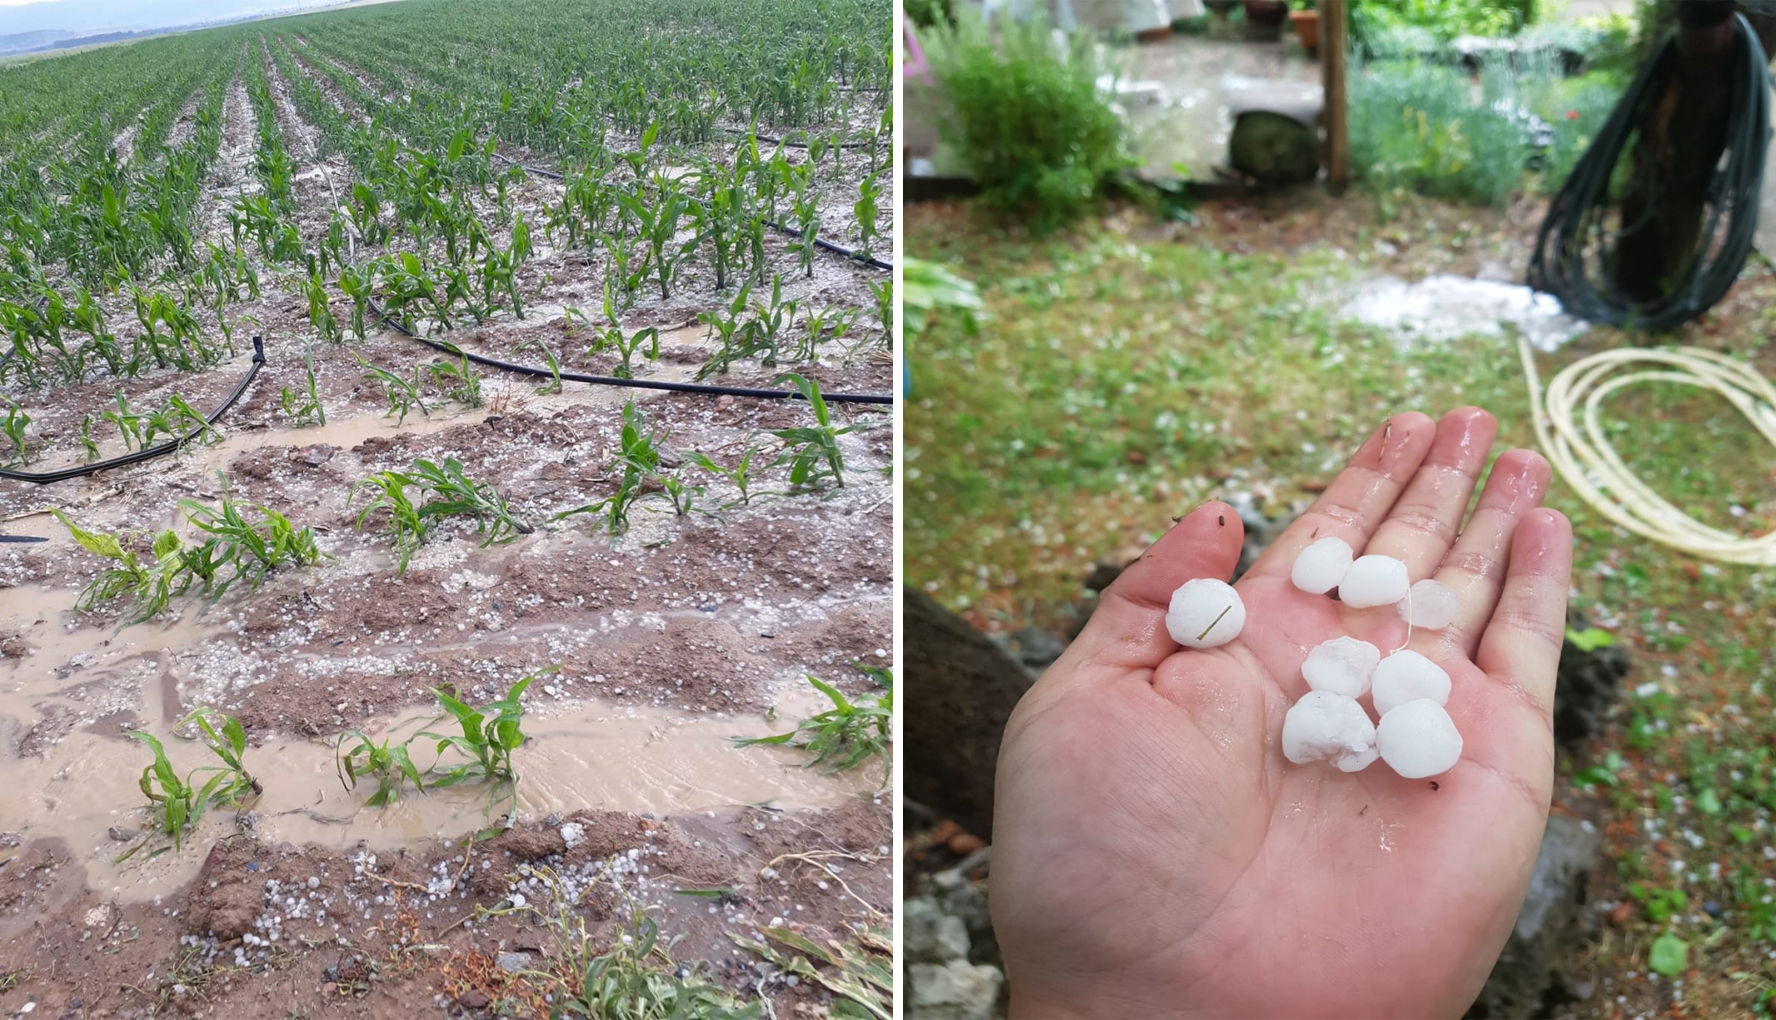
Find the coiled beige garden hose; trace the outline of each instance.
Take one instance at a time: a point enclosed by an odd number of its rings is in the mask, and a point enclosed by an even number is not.
[[[1695,348],[1607,350],[1584,358],[1558,371],[1543,393],[1530,344],[1519,336],[1520,354],[1529,388],[1537,439],[1556,472],[1587,502],[1607,518],[1641,536],[1695,556],[1723,562],[1763,565],[1776,565],[1776,531],[1748,538],[1705,525],[1669,503],[1628,468],[1603,429],[1600,408],[1604,399],[1623,387],[1646,382],[1668,382],[1714,390],[1734,405],[1776,449],[1776,388],[1753,368],[1718,353]],[[1664,367],[1626,370],[1641,363]]]

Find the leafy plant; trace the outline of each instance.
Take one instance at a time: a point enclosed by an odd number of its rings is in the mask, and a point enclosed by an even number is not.
[[[660,434],[650,428],[644,415],[632,400],[624,406],[619,451],[609,468],[617,473],[617,490],[612,496],[558,514],[552,519],[557,520],[580,514],[604,513],[608,533],[614,537],[627,531],[629,510],[645,495],[645,483],[658,475],[661,463]]]
[[[257,525],[249,521],[238,504],[225,491],[218,506],[214,508],[187,498],[178,503],[190,523],[212,539],[203,546],[205,569],[201,571],[207,591],[218,599],[235,582],[244,578],[251,588],[258,588],[270,573],[285,565],[309,566],[319,562],[321,556],[312,528],[297,526],[280,511],[261,505],[252,506],[262,519]],[[225,580],[216,582],[216,567],[233,567],[233,574]]]
[[[372,365],[359,356],[359,362],[365,368],[364,378],[380,384],[389,405],[388,415],[397,417],[397,425],[404,424],[405,417],[416,407],[422,414],[430,414],[423,396],[423,367],[416,365],[411,380]]]
[[[355,790],[360,777],[374,777],[377,781],[377,790],[366,802],[367,806],[380,807],[397,802],[406,781],[411,781],[416,789],[423,792],[425,787],[423,777],[412,761],[408,749],[408,742],[396,743],[386,736],[380,745],[360,731],[355,730],[342,734],[336,748],[336,772],[347,790]],[[348,741],[354,742],[348,751],[345,746]]]
[[[505,500],[493,486],[466,478],[462,464],[451,457],[440,463],[418,458],[406,472],[382,471],[360,480],[353,488],[353,501],[361,489],[376,493],[357,518],[356,527],[361,530],[371,515],[379,510],[388,510],[388,527],[396,542],[397,573],[404,574],[413,553],[428,539],[430,522],[437,517],[462,516],[474,519],[478,536],[483,536],[482,547],[514,540],[534,529],[514,516]],[[421,501],[417,503],[407,493],[410,488],[420,493]]]
[[[790,382],[809,404],[815,419],[814,425],[775,430],[769,432],[784,442],[784,449],[772,466],[789,465],[791,487],[798,490],[817,487],[821,481],[830,478],[836,486],[843,486],[843,456],[837,442],[838,437],[864,428],[860,423],[837,428],[832,425],[830,411],[816,382],[795,373],[785,373],[776,379],[776,383]]]
[[[0,434],[4,435],[12,446],[11,460],[23,462],[27,457],[28,449],[25,432],[32,420],[31,416],[23,410],[20,404],[8,399],[5,417],[0,419]]]
[[[977,12],[964,9],[953,25],[940,22],[921,35],[935,81],[940,85],[945,108],[937,122],[941,133],[958,151],[983,189],[982,201],[1005,214],[1017,216],[1039,232],[1059,226],[1088,211],[1108,175],[1131,164],[1124,123],[1098,82],[1109,70],[1101,65],[1096,40],[1086,32],[1073,33],[1059,49],[1045,18],[999,19],[996,36]]]
[[[749,504],[753,462],[758,450],[757,446],[748,446],[734,467],[723,467],[706,454],[696,451],[691,451],[685,455],[687,461],[707,471],[725,478],[737,487],[742,505]]]
[[[446,396],[470,408],[483,406],[485,402],[482,396],[480,375],[472,368],[466,355],[460,355],[456,362],[443,361],[431,364],[428,369],[437,383],[446,388]]]
[[[805,749],[812,756],[805,767],[827,764],[834,771],[851,770],[873,756],[884,762],[884,785],[891,762],[893,688],[890,675],[884,693],[854,702],[833,687],[809,674],[808,682],[829,699],[834,707],[802,721],[790,732],[761,738],[735,738],[736,746],[786,745]]]
[[[1670,932],[1666,932],[1657,937],[1651,944],[1648,960],[1649,969],[1668,977],[1676,977],[1682,975],[1687,968],[1687,958],[1688,944],[1680,937]]]
[[[430,772],[434,788],[444,788],[465,782],[484,781],[494,784],[493,799],[498,799],[499,787],[508,787],[515,806],[518,777],[511,756],[527,739],[522,730],[523,694],[537,676],[556,671],[556,667],[550,667],[520,679],[504,697],[478,709],[439,689],[431,691],[445,713],[436,720],[453,719],[457,725],[459,733],[444,733],[428,730],[416,734],[414,739],[434,739],[440,759],[446,750],[454,750],[470,759],[441,769],[435,766]]]
[[[325,408],[319,397],[316,377],[313,364],[312,351],[305,351],[305,387],[302,391],[291,387],[284,387],[281,392],[280,405],[285,414],[291,418],[296,428],[326,424]]]
[[[633,378],[632,362],[635,354],[640,352],[651,361],[658,359],[660,351],[658,329],[650,327],[626,334],[619,319],[612,289],[607,281],[604,298],[604,313],[611,326],[595,332],[593,341],[587,353],[594,354],[611,348],[619,354],[620,360],[612,374],[619,378]]]
[[[133,601],[133,614],[128,622],[140,622],[152,618],[166,609],[173,597],[184,592],[192,580],[184,571],[185,560],[179,554],[182,544],[174,531],[161,531],[152,543],[153,563],[143,564],[136,550],[124,547],[116,536],[84,530],[57,507],[52,512],[82,547],[114,564],[105,568],[86,586],[76,604],[79,609],[92,610],[102,603],[128,595]]]
[[[261,793],[261,786],[244,768],[242,758],[246,744],[245,732],[238,720],[209,708],[199,708],[175,725],[175,729],[193,722],[200,728],[206,746],[222,763],[195,768],[182,778],[171,764],[161,740],[142,730],[131,730],[129,735],[147,745],[155,759],[142,773],[138,784],[150,803],[157,831],[173,839],[175,849],[181,848],[184,834],[197,824],[205,810],[213,806],[238,806],[248,795]],[[146,839],[118,858],[126,859],[146,845]],[[200,775],[209,777],[198,785]]]

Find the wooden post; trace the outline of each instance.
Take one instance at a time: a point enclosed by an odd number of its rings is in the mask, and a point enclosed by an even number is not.
[[[1327,132],[1327,160],[1329,189],[1333,195],[1342,194],[1350,182],[1349,153],[1349,129],[1346,86],[1347,24],[1347,0],[1319,0],[1320,42],[1323,77],[1325,127]]]

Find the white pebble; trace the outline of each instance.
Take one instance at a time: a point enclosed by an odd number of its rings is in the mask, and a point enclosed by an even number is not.
[[[1353,563],[1353,550],[1349,544],[1337,537],[1326,537],[1315,541],[1299,554],[1292,567],[1291,580],[1298,589],[1311,594],[1323,594],[1338,586]]]
[[[1343,603],[1354,608],[1364,608],[1395,604],[1407,595],[1410,584],[1408,572],[1404,562],[1391,556],[1372,554],[1356,558],[1339,585],[1339,597]]]
[[[1419,699],[1397,706],[1383,716],[1376,733],[1376,745],[1382,757],[1400,776],[1410,779],[1428,778],[1449,771],[1460,758],[1463,745],[1462,738],[1444,707],[1432,699]]]
[[[1373,701],[1376,713],[1384,718],[1394,708],[1414,700],[1427,699],[1446,706],[1452,685],[1449,674],[1422,654],[1408,650],[1396,651],[1382,660],[1374,672],[1373,687]]]
[[[1458,601],[1455,591],[1448,586],[1432,579],[1425,579],[1413,584],[1405,600],[1398,604],[1399,615],[1414,627],[1428,629],[1441,629],[1453,622],[1458,612]]]
[[[1376,729],[1366,713],[1354,699],[1328,691],[1310,691],[1287,711],[1282,732],[1282,747],[1286,758],[1297,765],[1317,761],[1330,761],[1343,771],[1358,771],[1376,759]]]
[[[1188,647],[1202,649],[1217,647],[1235,639],[1243,628],[1246,618],[1246,610],[1236,590],[1227,583],[1209,578],[1198,578],[1187,582],[1173,593],[1166,619],[1167,629],[1175,641]]]
[[[1346,636],[1322,642],[1309,652],[1302,666],[1302,674],[1311,690],[1330,692],[1354,699],[1369,691],[1373,675],[1381,658],[1380,650],[1374,644]]]

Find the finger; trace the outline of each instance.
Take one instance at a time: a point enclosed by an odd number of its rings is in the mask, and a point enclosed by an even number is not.
[[[1287,575],[1300,552],[1318,538],[1339,537],[1361,552],[1371,535],[1425,459],[1436,431],[1435,423],[1425,414],[1410,412],[1392,416],[1368,438],[1321,497],[1260,555],[1250,572],[1250,576]]]
[[[1178,648],[1163,624],[1173,591],[1189,580],[1204,577],[1227,580],[1236,566],[1243,541],[1243,528],[1235,510],[1223,502],[1207,502],[1180,520],[1107,588],[1083,631],[1067,650],[1074,664],[1122,668],[1152,668]]]
[[[1545,508],[1526,511],[1512,534],[1508,569],[1498,604],[1483,632],[1475,662],[1489,677],[1521,695],[1551,721],[1556,673],[1564,639],[1573,545],[1571,524],[1561,512]]]
[[[1471,659],[1487,621],[1491,619],[1505,578],[1512,535],[1525,514],[1537,507],[1546,491],[1552,473],[1548,462],[1535,451],[1516,449],[1500,455],[1494,463],[1472,516],[1435,575],[1437,580],[1455,590],[1459,607],[1456,619],[1441,632],[1440,645]]]
[[[1441,564],[1456,535],[1497,432],[1497,420],[1488,412],[1474,406],[1449,411],[1439,422],[1429,451],[1406,490],[1360,552],[1392,556],[1405,562],[1411,579],[1426,578]]]

